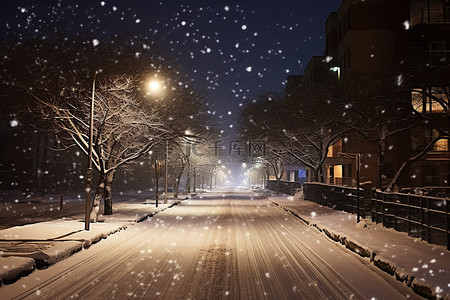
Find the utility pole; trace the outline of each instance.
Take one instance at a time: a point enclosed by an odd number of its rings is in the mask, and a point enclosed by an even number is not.
[[[357,223],[361,222],[360,221],[360,177],[361,159],[362,155],[359,153],[345,153],[339,152],[337,156],[351,159],[355,159],[356,167],[356,203]]]
[[[357,199],[357,223],[361,222],[360,221],[360,181],[360,173],[361,159],[361,155],[362,154],[358,153],[356,155],[356,160],[357,182],[357,189],[356,193]]]
[[[89,134],[89,141],[88,160],[88,164],[86,180],[86,192],[85,215],[85,230],[88,231],[90,230],[90,203],[91,201],[90,196],[91,192],[92,174],[93,143],[93,126],[94,104],[95,89],[96,73],[94,76],[92,87],[92,91],[90,107],[90,111]]]
[[[156,207],[158,207],[159,191],[159,172],[161,168],[162,167],[160,162],[157,160],[156,160],[153,166],[154,170],[155,168],[155,193]]]
[[[165,162],[164,164],[165,166],[165,187],[164,200],[164,204],[167,204],[167,200],[168,186],[168,156],[169,142],[167,139],[166,144]]]

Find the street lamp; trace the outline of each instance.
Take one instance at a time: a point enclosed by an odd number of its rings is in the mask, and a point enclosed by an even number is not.
[[[157,78],[159,77],[155,76],[153,77],[155,78],[150,79],[147,84],[147,94],[150,95],[157,95],[161,94],[164,89],[166,88],[164,85],[163,81]]]
[[[340,78],[340,67],[336,66],[329,69],[332,70],[330,71],[337,72],[337,78],[339,82]]]
[[[166,86],[165,86],[163,81],[159,79],[157,75],[155,75],[154,78],[150,79],[147,84],[147,95],[160,95],[165,88],[166,90]],[[167,204],[168,181],[168,165],[167,167],[168,159],[168,150],[169,142],[170,141],[166,140],[165,159],[164,158],[165,178],[165,187],[164,200],[164,204]],[[158,186],[156,186],[156,206],[158,206]],[[156,161],[154,166],[156,171],[157,165]],[[156,181],[158,181],[158,178],[156,178]]]

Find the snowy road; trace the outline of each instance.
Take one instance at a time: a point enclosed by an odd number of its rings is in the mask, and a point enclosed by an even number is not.
[[[97,244],[45,270],[39,270],[13,284],[1,288],[2,299],[16,298],[61,299],[79,298],[84,299],[125,299],[134,297],[148,299],[354,299],[404,299],[408,293],[411,300],[418,297],[392,279],[386,280],[362,260],[324,237],[315,230],[273,205],[268,201],[249,192],[206,193],[202,198],[188,200],[124,231],[113,235]]]

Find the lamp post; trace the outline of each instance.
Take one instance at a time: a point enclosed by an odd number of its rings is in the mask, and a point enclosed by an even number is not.
[[[92,174],[92,167],[93,145],[93,126],[94,104],[95,91],[96,73],[93,80],[90,107],[90,112],[89,131],[89,135],[88,148],[89,146],[88,155],[88,165],[86,177],[86,192],[85,215],[85,230],[88,231],[90,230],[90,203],[91,201],[90,196],[91,192]]]
[[[359,153],[343,153],[339,152],[338,155],[339,156],[346,158],[355,159],[356,167],[356,201],[357,219],[357,223],[361,222],[360,221],[360,192],[359,194],[360,186],[360,176],[361,156],[363,156]]]
[[[167,204],[167,200],[168,184],[168,156],[169,142],[167,139],[166,144],[165,161],[164,165],[165,167],[165,187],[164,200],[164,204]]]
[[[152,79],[148,82],[147,91],[147,95],[159,95],[165,87],[163,81],[159,80],[157,75],[155,75],[153,79]],[[165,185],[164,202],[166,205],[167,201],[167,190],[168,170],[167,166],[168,156],[168,139],[166,142],[166,150],[164,163],[165,173]],[[155,174],[156,184],[155,188],[156,194],[155,196],[156,200],[156,207],[158,207],[158,185],[159,173],[161,168],[161,164],[159,161],[155,161],[153,167],[155,170]]]

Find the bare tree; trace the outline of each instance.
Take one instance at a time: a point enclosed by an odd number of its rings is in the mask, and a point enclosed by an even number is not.
[[[276,94],[270,93],[262,96],[263,100],[259,103],[249,104],[244,112],[244,119],[248,119],[245,126],[248,134],[259,135],[268,141],[270,153],[285,161],[300,164],[309,168],[312,172],[316,181],[323,181],[323,165],[328,152],[328,147],[338,140],[348,129],[340,124],[340,105],[332,101],[330,90],[322,87],[315,87],[307,91],[303,90],[298,94],[287,97],[283,94]]]
[[[130,78],[122,76],[111,78],[99,83],[97,88],[92,91],[96,109],[94,115],[93,164],[100,176],[92,206],[91,219],[96,222],[100,209],[101,198],[105,201],[104,214],[112,214],[112,185],[115,173],[118,168],[140,157],[152,149],[159,140],[169,133],[164,129],[161,119],[156,110],[150,107],[136,96],[136,87]],[[42,115],[53,121],[54,127],[54,132],[58,138],[59,147],[67,149],[75,146],[82,150],[87,156],[89,147],[89,125],[88,121],[90,116],[89,105],[89,98],[81,96],[85,93],[77,91],[75,97],[67,96],[73,99],[75,103],[80,104],[83,98],[88,100],[82,105],[75,106],[67,100],[65,105],[50,103],[32,94],[39,102]]]

